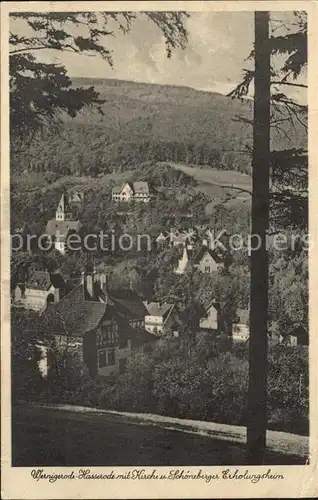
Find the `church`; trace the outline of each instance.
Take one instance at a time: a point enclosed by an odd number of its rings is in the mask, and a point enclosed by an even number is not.
[[[53,244],[55,249],[64,254],[66,250],[66,244],[67,238],[71,233],[75,234],[78,233],[82,225],[80,221],[73,218],[73,214],[72,207],[67,195],[63,193],[60,200],[55,214],[55,218],[48,221],[45,231],[45,233],[48,237],[52,238]]]

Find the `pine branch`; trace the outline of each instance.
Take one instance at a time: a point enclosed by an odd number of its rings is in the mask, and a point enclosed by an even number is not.
[[[280,85],[304,88],[308,88],[308,85],[295,83],[291,82],[289,82],[281,80],[282,81],[273,81],[272,80],[271,85]]]

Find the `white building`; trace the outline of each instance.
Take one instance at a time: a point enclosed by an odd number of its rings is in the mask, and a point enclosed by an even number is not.
[[[57,303],[67,288],[64,280],[60,273],[51,274],[46,271],[35,270],[25,283],[19,283],[15,289],[14,293],[13,304],[14,306],[32,310],[43,313],[49,304]]]
[[[115,186],[112,190],[112,200],[116,202],[128,202],[130,201],[145,202],[145,203],[150,201],[150,195],[149,186],[147,182],[141,181],[134,182],[127,182],[120,186]]]
[[[213,251],[208,248],[207,246],[203,245],[194,253],[193,249],[193,245],[187,245],[183,250],[182,256],[180,257],[177,265],[174,271],[177,274],[183,274],[192,266],[200,271],[205,274],[211,274],[215,272],[220,268],[224,267],[224,262],[220,256]]]
[[[171,325],[172,319],[172,313],[174,308],[173,304],[154,302],[149,302],[145,301],[144,305],[146,308],[148,313],[145,317],[145,330],[158,336],[160,336],[169,325]]]

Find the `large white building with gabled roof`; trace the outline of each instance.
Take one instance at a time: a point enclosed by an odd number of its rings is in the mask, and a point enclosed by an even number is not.
[[[120,186],[115,186],[112,190],[112,200],[116,202],[127,202],[131,201],[144,202],[150,202],[150,194],[148,182],[142,181],[137,181],[135,182],[127,182]]]

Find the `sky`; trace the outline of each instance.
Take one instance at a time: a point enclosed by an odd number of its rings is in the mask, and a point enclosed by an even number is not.
[[[227,11],[217,12],[193,12],[186,21],[186,26],[188,33],[188,43],[185,50],[177,49],[173,51],[171,59],[166,56],[164,37],[160,30],[143,15],[138,18],[132,26],[130,33],[125,35],[118,33],[116,37],[105,36],[105,46],[112,51],[114,62],[113,69],[100,57],[90,57],[82,54],[78,55],[69,52],[41,51],[41,58],[47,61],[64,64],[71,76],[93,77],[100,78],[112,78],[163,84],[184,85],[199,89],[215,91],[226,94],[234,88],[237,83],[241,81],[243,69],[251,65],[245,60],[252,48],[254,33],[254,12],[231,12]],[[291,14],[280,12],[276,16],[288,18]],[[26,28],[21,25],[19,29],[19,35]]]
[[[192,14],[186,22],[186,27],[188,31],[188,44],[185,50],[174,50],[171,59],[167,58],[165,49],[164,38],[159,29],[145,18],[139,18],[128,35],[120,35],[114,40],[109,40],[107,46],[112,48],[115,65],[113,70],[102,61],[98,64],[91,58],[86,58],[84,66],[71,56],[67,62],[71,74],[81,76],[87,76],[88,71],[91,76],[109,77],[154,83],[161,83],[190,86],[196,88],[212,89],[217,86],[228,90],[235,82],[239,81],[244,65],[244,59],[248,56],[253,40],[253,13],[200,12]]]

